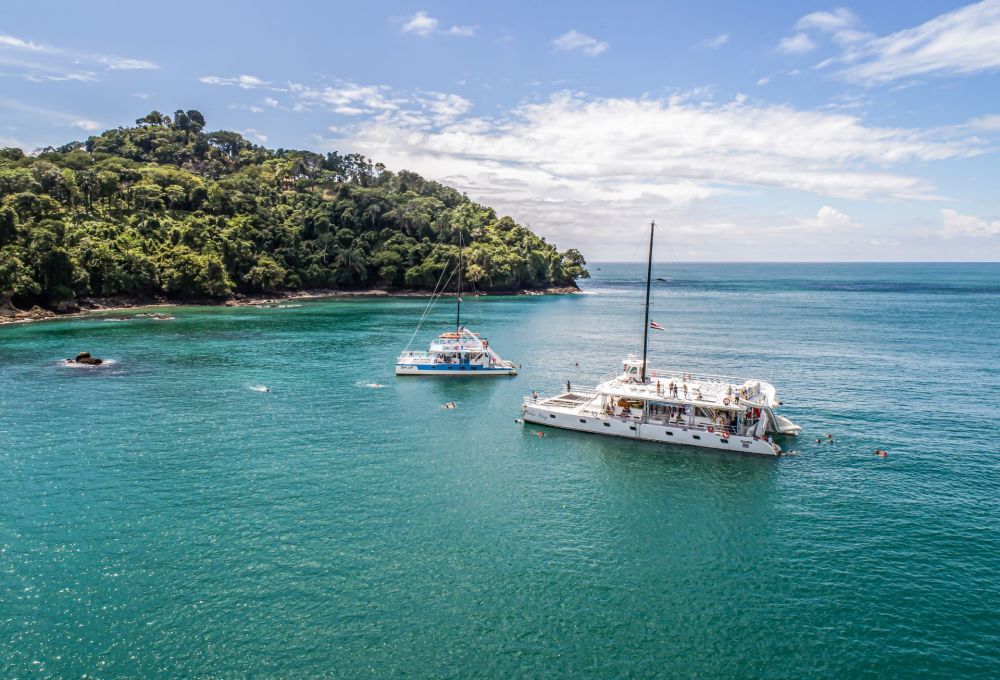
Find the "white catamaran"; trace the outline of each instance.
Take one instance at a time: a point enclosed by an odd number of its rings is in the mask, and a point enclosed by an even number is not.
[[[455,330],[443,333],[431,342],[428,351],[422,352],[405,349],[397,359],[394,373],[398,376],[484,377],[489,376],[517,376],[517,367],[513,362],[503,359],[491,348],[487,339],[465,327],[461,321],[462,287],[462,247],[461,242],[457,270],[458,277]],[[412,337],[412,341],[440,293],[436,288]]]
[[[772,439],[771,434],[798,435],[801,428],[774,411],[781,404],[772,385],[758,379],[742,379],[669,370],[647,370],[648,330],[662,328],[649,320],[650,282],[654,224],[650,225],[642,360],[631,355],[624,360],[622,372],[604,377],[595,388],[576,389],[568,381],[565,388],[543,394],[533,393],[524,399],[522,418],[526,422],[560,428],[648,441],[767,455],[781,455],[782,449]]]

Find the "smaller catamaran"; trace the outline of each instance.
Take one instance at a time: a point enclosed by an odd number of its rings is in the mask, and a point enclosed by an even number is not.
[[[510,376],[517,375],[517,367],[513,362],[503,359],[491,348],[487,339],[465,327],[461,321],[462,287],[462,247],[461,242],[457,268],[458,282],[457,286],[455,330],[443,333],[431,341],[428,351],[424,352],[404,350],[396,360],[395,375],[461,377]],[[440,293],[435,289],[421,320],[411,337],[412,341]]]
[[[631,355],[624,360],[622,372],[604,377],[595,388],[577,389],[567,382],[566,387],[544,394],[533,393],[524,399],[522,415],[525,422],[578,431],[663,443],[767,455],[781,455],[781,448],[770,438],[772,434],[797,435],[801,428],[775,412],[780,403],[773,385],[758,379],[745,379],[668,370],[647,370],[648,330],[663,328],[649,319],[651,264],[654,226],[651,223],[647,271],[642,360]]]

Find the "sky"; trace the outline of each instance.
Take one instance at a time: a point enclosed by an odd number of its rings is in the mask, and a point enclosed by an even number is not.
[[[0,145],[34,149],[83,139],[106,128],[129,125],[151,110],[199,109],[212,129],[231,129],[265,146],[365,154],[395,170],[409,169],[452,186],[536,231],[561,248],[576,247],[593,261],[644,259],[645,228],[653,218],[658,224],[657,260],[698,261],[1000,261],[1000,1],[826,4],[822,2],[617,2],[613,3],[319,2],[244,3],[174,1],[164,4],[55,0],[45,3],[8,3],[0,17]]]

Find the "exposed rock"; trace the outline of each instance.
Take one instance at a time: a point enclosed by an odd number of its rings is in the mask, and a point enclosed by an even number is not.
[[[47,310],[35,305],[31,310],[26,313],[26,317],[34,320],[49,318],[55,316],[54,312]]]
[[[80,305],[74,300],[63,300],[56,304],[56,313],[68,313],[80,311]]]
[[[82,352],[77,354],[75,359],[66,360],[70,363],[76,363],[88,365],[100,365],[104,362],[102,359],[94,357],[93,358],[89,352]]]

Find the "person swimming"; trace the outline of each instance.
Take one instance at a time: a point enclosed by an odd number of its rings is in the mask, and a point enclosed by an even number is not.
[[[442,405],[442,408],[447,409],[455,409],[457,406],[456,402],[451,401],[453,402],[448,402]]]
[[[886,457],[888,456],[888,452],[880,448],[875,450],[874,455],[881,457]]]

